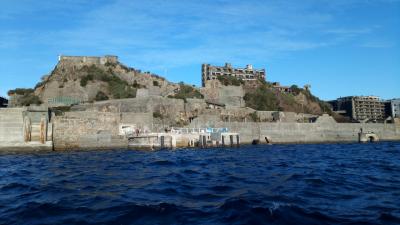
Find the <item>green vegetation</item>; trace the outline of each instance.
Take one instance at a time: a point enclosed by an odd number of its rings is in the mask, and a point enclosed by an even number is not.
[[[294,95],[298,95],[301,93],[306,96],[306,98],[310,101],[318,103],[321,109],[324,113],[328,113],[331,115],[332,115],[332,111],[328,103],[325,102],[321,100],[317,97],[312,94],[309,90],[306,90],[302,88],[300,88],[296,85],[292,85],[291,88],[292,92]]]
[[[253,90],[252,91],[245,94],[244,99],[246,103],[246,106],[254,109],[260,111],[273,111],[280,110],[279,103],[277,98],[273,92],[268,88],[266,84],[262,85],[260,85],[257,89]]]
[[[8,95],[10,96],[15,94],[20,95],[26,95],[34,93],[34,89],[28,88],[30,89],[20,88],[16,88],[18,89],[10,90],[8,91]]]
[[[297,104],[297,103],[293,95],[289,93],[282,93],[281,96],[282,96],[282,100],[287,104],[289,105],[293,105]]]
[[[42,104],[42,103],[39,97],[35,95],[32,92],[31,94],[23,95],[19,100],[20,104],[24,106],[28,106],[32,104],[34,104],[38,105]]]
[[[58,106],[56,107],[52,107],[52,111],[54,112],[56,116],[60,116],[64,115],[65,112],[69,112],[71,108],[71,106]]]
[[[92,74],[89,74],[85,76],[81,79],[80,84],[82,87],[86,87],[86,86],[88,82],[89,81],[93,81],[94,77]]]
[[[129,86],[126,82],[112,81],[110,82],[109,83],[109,89],[114,99],[131,98],[135,98],[137,89],[133,88],[135,87]]]
[[[171,98],[183,99],[186,103],[186,99],[189,98],[194,98],[203,99],[204,97],[198,90],[193,87],[189,85],[187,85],[182,82],[179,83],[180,86],[179,91],[173,96],[168,96]]]
[[[258,115],[257,116],[257,111],[254,112],[249,114],[249,115],[253,122],[260,122],[260,119]]]
[[[302,91],[303,90],[296,85],[293,85],[289,88],[291,88],[293,94],[295,95],[299,95]]]
[[[164,118],[162,114],[159,112],[153,112],[153,117],[156,118],[163,119]]]
[[[233,76],[225,76],[219,75],[221,76],[217,76],[217,78],[223,85],[228,86],[239,86],[244,84],[244,81]]]
[[[102,81],[107,83],[109,87],[109,91],[112,95],[114,99],[128,98],[132,98],[136,97],[136,88],[142,87],[137,82],[130,86],[127,81],[123,80],[119,77],[117,75],[113,74],[109,71],[107,72],[98,67],[93,65],[89,66],[85,66],[80,70],[88,74],[81,78],[80,85],[85,88],[89,81],[95,81],[93,80]]]
[[[138,81],[135,80],[132,86],[135,88],[146,88],[146,86],[142,85],[136,82]]]
[[[45,85],[46,82],[44,81],[40,81],[42,82],[37,83],[34,88],[35,90],[40,87],[44,85]]]
[[[317,97],[311,94],[312,93],[308,90],[301,89],[301,93],[302,93],[306,96],[308,100],[318,103],[322,111],[322,112],[327,113],[331,115],[332,115],[332,111],[328,103],[325,102],[321,100]]]
[[[98,101],[102,101],[107,100],[109,99],[107,95],[104,93],[100,91],[96,94],[95,100]]]
[[[18,102],[18,104],[24,106],[28,106],[32,104],[40,104],[42,103],[39,97],[34,94],[34,90],[32,89],[30,89],[18,88],[14,90],[10,90],[8,93],[9,96],[14,95],[18,95],[19,97],[17,98]]]
[[[117,65],[117,63],[115,63],[107,61],[104,65],[107,67],[111,67],[115,68]]]

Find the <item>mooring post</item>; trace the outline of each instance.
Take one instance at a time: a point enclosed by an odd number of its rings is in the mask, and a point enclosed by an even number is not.
[[[165,139],[165,136],[161,136],[161,148],[164,149],[165,145],[165,141],[164,143]]]
[[[230,135],[230,146],[233,147],[233,135]]]
[[[199,147],[203,148],[202,135],[199,135]]]
[[[239,135],[236,135],[237,148],[238,147],[240,147],[240,139]]]
[[[226,136],[222,135],[222,147],[225,147],[225,137]]]
[[[207,148],[207,138],[204,134],[203,139],[203,147],[206,148]]]

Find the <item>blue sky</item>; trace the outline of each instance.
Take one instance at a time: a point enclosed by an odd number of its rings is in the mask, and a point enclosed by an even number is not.
[[[250,64],[267,70],[267,80],[280,82],[285,85],[296,84],[300,85],[311,84],[313,93],[326,100],[349,95],[376,95],[386,99],[400,97],[400,0],[289,0],[285,1],[259,0],[204,0],[200,1],[188,0],[152,0],[144,1],[132,0],[3,0],[0,10],[0,95],[5,95],[8,90],[18,87],[33,87],[43,75],[49,74],[56,64],[58,55],[118,55],[122,63],[135,68],[156,73],[176,82],[180,81],[200,85],[201,63],[208,63],[222,65],[226,62],[230,62],[235,66],[244,66]]]

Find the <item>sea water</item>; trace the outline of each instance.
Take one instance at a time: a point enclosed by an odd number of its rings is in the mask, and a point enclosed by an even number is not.
[[[383,142],[371,144],[330,144],[243,146],[239,148],[181,149],[176,150],[146,151],[124,150],[57,152],[37,153],[0,153],[0,224],[180,224],[400,224],[400,142]]]

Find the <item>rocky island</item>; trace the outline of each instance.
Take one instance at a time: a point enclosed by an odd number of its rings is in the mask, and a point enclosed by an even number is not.
[[[381,121],[357,121],[337,111],[329,104],[314,96],[309,85],[301,88],[295,85],[282,87],[278,82],[267,82],[265,69],[254,69],[250,64],[243,68],[235,68],[228,63],[224,66],[202,65],[202,87],[181,83],[173,83],[158,75],[128,67],[120,62],[116,56],[93,57],[81,56],[60,56],[58,63],[50,74],[46,76],[32,89],[17,89],[9,91],[8,107],[0,109],[0,149],[26,149],[67,150],[90,149],[133,148],[158,148],[224,146],[233,146],[241,144],[284,143],[309,143],[355,141],[400,140],[400,124],[398,119],[389,116]]]

